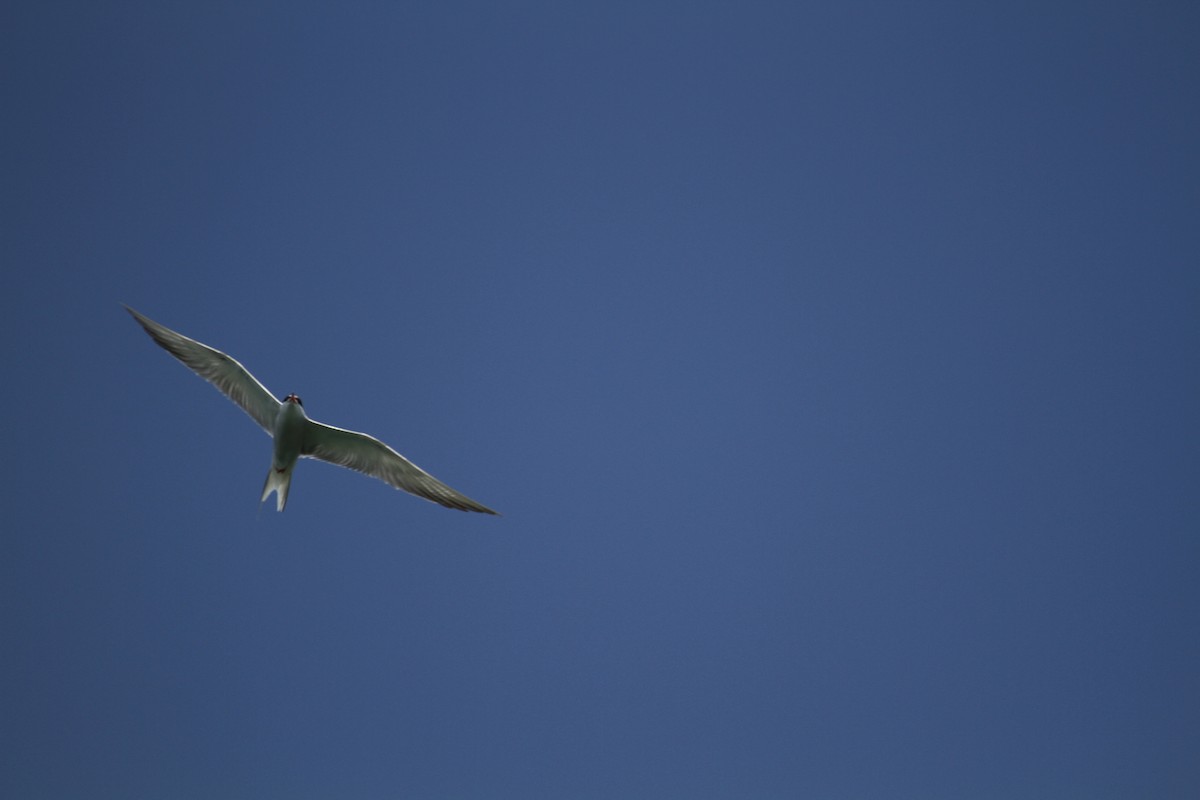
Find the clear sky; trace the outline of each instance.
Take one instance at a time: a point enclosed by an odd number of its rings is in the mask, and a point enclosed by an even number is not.
[[[21,3],[0,11],[2,186],[3,529],[0,562],[0,796],[17,798],[1193,798],[1200,795],[1200,268],[1200,12],[1190,3],[531,3]],[[329,464],[300,463],[285,514],[257,507],[271,443],[247,416],[148,340],[120,303],[239,358],[275,394],[299,393],[313,418],[375,434],[451,485],[504,514],[497,518],[445,510]]]

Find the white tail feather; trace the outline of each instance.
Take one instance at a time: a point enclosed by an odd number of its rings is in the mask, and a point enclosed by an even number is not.
[[[292,476],[292,466],[282,471],[275,469],[273,463],[267,475],[260,501],[260,506],[269,497],[272,492],[276,492],[277,511],[282,512],[286,504]]]

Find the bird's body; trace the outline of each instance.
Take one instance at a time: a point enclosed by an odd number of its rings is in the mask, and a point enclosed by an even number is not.
[[[290,394],[278,411],[273,430],[273,454],[271,468],[267,476],[260,502],[264,502],[272,492],[276,492],[277,510],[282,511],[286,502],[293,470],[304,449],[305,431],[310,423],[298,398]]]
[[[157,343],[199,375],[209,381],[250,415],[274,439],[272,461],[263,490],[262,502],[272,493],[276,494],[277,510],[282,511],[286,504],[294,467],[301,457],[315,458],[350,468],[379,479],[394,487],[450,508],[492,514],[496,512],[450,488],[374,437],[317,422],[308,418],[298,395],[290,394],[281,403],[237,361],[221,352],[175,332],[126,307],[128,311]]]

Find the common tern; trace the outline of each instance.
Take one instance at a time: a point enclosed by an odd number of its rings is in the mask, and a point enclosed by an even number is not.
[[[239,406],[274,439],[272,463],[265,482],[260,504],[275,492],[278,511],[283,511],[287,501],[293,470],[300,457],[314,458],[352,469],[381,480],[394,487],[449,508],[491,514],[498,513],[445,485],[379,440],[369,435],[324,424],[311,419],[306,414],[299,396],[290,393],[281,402],[236,360],[226,354],[174,331],[125,306],[127,310],[154,341],[201,377],[208,381]]]

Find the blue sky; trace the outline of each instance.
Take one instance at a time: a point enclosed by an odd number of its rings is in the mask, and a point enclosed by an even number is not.
[[[1183,4],[737,3],[82,3],[10,4],[1,14],[4,284],[0,344],[6,370],[0,685],[0,795],[39,798],[1194,797],[1200,789],[1200,591],[1196,579],[1200,517],[1200,323],[1197,12]],[[298,392],[314,419],[370,432],[504,517],[457,514],[326,464],[302,462],[284,515],[256,507],[271,443],[245,415],[154,345],[120,307],[121,302],[239,359],[277,395]]]

